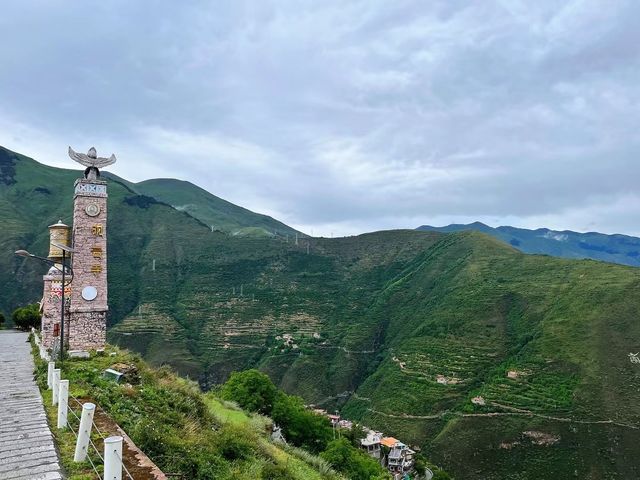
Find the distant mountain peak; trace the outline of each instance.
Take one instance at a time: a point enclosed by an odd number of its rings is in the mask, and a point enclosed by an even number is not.
[[[469,230],[482,232],[490,235],[526,253],[551,255],[559,257],[576,259],[585,258],[626,265],[640,267],[640,238],[624,235],[611,235],[594,232],[581,233],[568,230],[557,231],[546,228],[540,228],[533,230],[509,226],[491,227],[481,222],[475,222],[468,224],[452,224],[441,227],[436,227],[424,225],[417,229],[447,233]]]

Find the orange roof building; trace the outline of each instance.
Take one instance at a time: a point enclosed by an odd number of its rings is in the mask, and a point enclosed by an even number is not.
[[[383,446],[385,446],[389,448],[394,448],[399,442],[398,440],[392,437],[383,437],[380,442]]]

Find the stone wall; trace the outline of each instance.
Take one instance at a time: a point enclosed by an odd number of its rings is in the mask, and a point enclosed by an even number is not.
[[[60,324],[61,306],[61,273],[53,268],[50,272],[43,277],[44,282],[43,297],[41,303],[42,318],[41,323],[41,331],[42,343],[45,348],[50,349],[59,337],[54,337],[54,332],[55,326]],[[69,312],[71,285],[68,285],[65,291],[65,303],[67,303],[65,329],[65,337],[68,343],[69,335]],[[66,279],[67,283],[71,280],[69,275]]]
[[[75,186],[73,221],[73,268],[74,276],[70,310],[69,346],[70,350],[83,350],[103,348],[106,340],[106,313],[108,309],[107,274],[107,201],[106,182],[99,180],[77,179]],[[95,288],[95,296],[88,295]]]
[[[68,338],[69,342],[68,346],[69,350],[88,350],[104,348],[106,341],[106,311],[100,312],[74,312],[71,316],[68,326],[69,334]]]

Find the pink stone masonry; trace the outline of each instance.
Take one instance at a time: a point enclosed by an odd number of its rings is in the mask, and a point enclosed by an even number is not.
[[[54,333],[55,326],[60,324],[61,304],[61,273],[53,268],[43,277],[43,296],[41,302],[41,310],[42,314],[41,329],[42,344],[47,348],[52,348],[54,343],[58,338]],[[67,306],[65,322],[65,336],[68,342],[69,312],[69,307],[71,286],[67,286],[65,294],[66,295],[65,302]],[[72,279],[68,275],[65,280],[68,282]]]
[[[77,180],[75,186],[73,221],[73,268],[74,276],[71,294],[69,330],[69,350],[86,350],[104,348],[106,341],[106,316],[108,308],[107,275],[107,204],[106,181],[90,180],[82,178]],[[88,287],[93,287],[97,292],[95,299],[85,299],[82,294]]]

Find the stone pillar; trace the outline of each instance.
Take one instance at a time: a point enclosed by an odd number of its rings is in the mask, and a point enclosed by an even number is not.
[[[69,350],[86,350],[103,348],[106,342],[106,317],[108,308],[107,283],[107,186],[104,180],[82,178],[75,181],[75,188],[73,218],[73,288],[71,292],[69,331]]]
[[[60,330],[61,300],[62,286],[61,282],[62,254],[62,250],[53,244],[55,243],[69,247],[69,227],[60,220],[57,223],[49,226],[50,242],[48,258],[57,263],[56,267],[52,267],[43,278],[44,289],[41,304],[41,311],[42,315],[41,328],[42,343],[45,348],[50,349],[59,340]],[[66,279],[67,285],[65,289],[65,303],[67,304],[65,312],[65,335],[68,340],[68,324],[71,275],[67,274]]]
[[[54,342],[57,338],[55,333],[59,334],[59,330],[61,301],[61,276],[57,270],[52,267],[47,274],[43,276],[44,286],[43,297],[41,303],[41,311],[42,315],[41,324],[41,335],[42,345],[48,349],[52,348]]]

